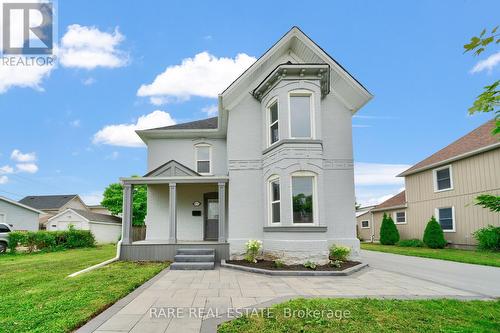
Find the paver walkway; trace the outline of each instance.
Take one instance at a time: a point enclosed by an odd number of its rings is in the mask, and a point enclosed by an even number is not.
[[[147,287],[142,289],[128,304],[123,304],[120,310],[112,307],[82,328],[79,332],[172,332],[199,332],[202,327],[201,309],[210,315],[218,311],[220,315],[232,308],[243,308],[252,306],[285,296],[361,297],[422,298],[452,297],[457,298],[481,298],[482,296],[466,291],[395,273],[369,268],[350,276],[342,277],[286,277],[268,276],[222,268],[211,271],[167,271]],[[176,315],[168,315],[167,312],[176,308]],[[194,312],[189,315],[190,307]],[[152,316],[156,312],[157,317]]]

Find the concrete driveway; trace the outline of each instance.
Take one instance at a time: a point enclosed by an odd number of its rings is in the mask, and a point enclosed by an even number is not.
[[[440,260],[407,256],[371,251],[361,250],[362,261],[368,263],[371,268],[396,273],[426,281],[433,282],[444,286],[490,297],[500,297],[500,268],[469,264]]]

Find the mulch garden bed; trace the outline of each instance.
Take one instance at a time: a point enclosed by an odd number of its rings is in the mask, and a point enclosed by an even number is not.
[[[276,271],[342,271],[348,268],[353,267],[361,263],[360,262],[354,261],[349,261],[343,262],[341,268],[333,267],[328,264],[324,265],[317,265],[315,270],[307,268],[302,265],[298,264],[292,265],[284,265],[278,269],[273,261],[263,260],[258,260],[257,263],[252,263],[245,260],[227,260],[226,263],[230,264],[250,267]]]

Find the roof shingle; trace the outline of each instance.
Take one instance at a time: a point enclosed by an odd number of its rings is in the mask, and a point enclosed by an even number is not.
[[[387,208],[404,206],[406,204],[406,200],[405,191],[403,191],[385,201],[378,205],[373,209],[374,211],[377,210],[377,211],[382,210]]]
[[[217,129],[218,125],[218,117],[211,117],[213,118],[209,118],[190,122],[184,123],[168,126],[150,129],[153,130],[186,130],[209,129]]]
[[[440,163],[459,156],[496,144],[500,143],[498,136],[494,136],[490,133],[495,125],[495,120],[491,120],[482,125],[459,139],[408,169],[399,175],[397,176],[405,176],[416,172],[425,170],[428,166],[436,166]]]
[[[48,209],[59,209],[71,200],[77,196],[75,193],[70,195],[56,195],[34,196],[28,196],[20,200],[19,203],[41,210]]]
[[[101,222],[116,223],[121,224],[122,220],[120,217],[116,216],[97,213],[81,210],[75,209],[71,209],[77,213],[90,221]]]

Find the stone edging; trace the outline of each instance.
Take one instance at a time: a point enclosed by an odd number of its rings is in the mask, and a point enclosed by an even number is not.
[[[223,259],[220,266],[223,267],[233,269],[240,270],[253,273],[263,274],[275,276],[347,276],[359,271],[364,268],[368,267],[368,264],[364,263],[359,264],[341,271],[282,271],[277,271],[264,269],[245,266],[226,263],[227,262]]]

